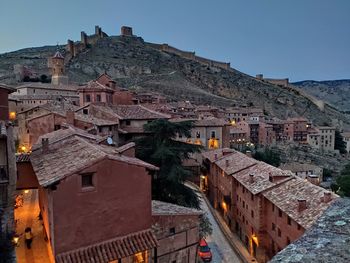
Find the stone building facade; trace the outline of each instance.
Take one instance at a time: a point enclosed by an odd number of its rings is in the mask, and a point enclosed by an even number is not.
[[[12,88],[3,84],[0,84],[0,236],[1,240],[7,240],[7,246],[12,247],[9,239],[14,233],[14,206],[17,172],[16,173],[15,145],[13,135],[13,127],[11,122],[9,119],[9,115],[8,94],[16,91]],[[10,257],[8,262],[15,262],[14,252],[11,259],[11,255],[6,255],[6,257]]]
[[[220,213],[227,225],[239,238],[250,254],[254,256],[258,262],[266,262],[273,257],[276,253],[301,236],[329,206],[338,196],[295,176],[291,173],[258,161],[231,149],[219,149],[203,153],[203,163],[208,171],[206,175],[208,184],[206,188],[209,200]]]
[[[199,217],[202,213],[201,211],[159,201],[152,200],[152,228],[158,241],[159,245],[157,249],[157,262],[162,263],[175,262],[180,263],[197,262],[197,250],[199,239]]]

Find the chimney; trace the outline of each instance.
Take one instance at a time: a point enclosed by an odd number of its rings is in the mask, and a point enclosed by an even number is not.
[[[214,159],[217,160],[218,160],[218,156],[216,152],[214,155]]]
[[[229,160],[225,160],[226,167],[230,166],[229,165]]]
[[[74,126],[75,114],[75,112],[71,110],[67,110],[66,115],[66,123],[70,125]]]
[[[47,153],[49,150],[49,139],[47,138],[42,138],[42,153]]]
[[[304,199],[298,199],[298,212],[302,212],[303,211],[307,208],[306,204],[306,200]]]
[[[249,174],[249,183],[252,183],[250,184],[254,183],[254,174],[250,173],[252,174]]]
[[[324,192],[324,196],[323,199],[324,203],[327,203],[331,201],[332,199],[331,192],[327,191],[328,192]]]

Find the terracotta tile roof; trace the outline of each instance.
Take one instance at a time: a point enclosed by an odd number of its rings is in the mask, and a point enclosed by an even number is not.
[[[252,194],[257,194],[276,185],[284,182],[291,179],[293,175],[288,172],[272,166],[263,162],[258,162],[257,164],[250,167],[232,175],[235,179],[245,186]],[[272,181],[269,181],[270,177],[279,178]],[[251,175],[253,176],[251,180]]]
[[[220,149],[212,150],[205,152],[203,152],[202,155],[206,160],[207,158],[210,162],[214,162],[218,160],[224,156],[224,153],[234,153],[235,151],[235,150],[228,148],[224,148]]]
[[[293,176],[292,179],[285,182],[273,188],[263,192],[263,196],[264,196],[276,206],[304,228],[307,229],[317,220],[330,205],[332,202],[325,203],[322,200],[324,193],[328,191],[320,187],[314,185],[306,180],[300,179],[299,177]],[[298,206],[298,199],[302,199],[306,200],[306,204],[307,208],[299,213]],[[332,199],[333,200],[339,196],[331,193]]]
[[[11,93],[16,91],[16,89],[10,86],[3,83],[0,83],[0,89],[4,89],[8,91],[8,93]]]
[[[87,85],[79,88],[78,91],[93,91],[91,90],[98,91],[103,91],[111,93],[113,93],[115,90],[104,85],[94,80],[87,82]]]
[[[216,165],[224,171],[227,175],[231,175],[258,163],[258,161],[252,158],[247,156],[244,154],[237,151],[234,152],[234,153],[224,156],[215,162]]]
[[[58,50],[57,50],[54,55],[53,58],[55,58],[64,59],[64,58],[60,51]]]
[[[38,141],[32,146],[32,150],[35,150],[41,148],[42,144],[41,145],[42,138],[48,138],[50,144],[66,139],[73,136],[79,136],[88,140],[95,141],[96,141],[102,138],[100,136],[87,133],[86,131],[80,129],[73,126],[67,125],[63,125],[62,129],[49,133],[39,136]]]
[[[34,100],[53,101],[58,101],[58,99],[68,98],[70,99],[74,99],[78,100],[79,99],[79,95],[68,95],[50,94],[41,94],[23,95],[19,95],[11,94],[10,97],[11,99],[19,101],[26,100]]]
[[[119,123],[118,119],[117,119],[113,121],[102,118],[99,118],[94,116],[90,114],[87,114],[75,113],[75,119],[78,120],[88,123],[90,123],[99,126],[107,126],[118,125]]]
[[[158,246],[158,242],[151,229],[146,230],[130,234],[122,237],[118,237],[113,239],[89,246],[75,250],[59,254],[56,257],[56,262],[59,263],[105,263],[109,262],[130,256],[135,255],[136,253],[152,249]]]
[[[341,134],[344,138],[350,138],[350,132],[345,132]]]
[[[294,162],[290,163],[286,163],[281,165],[280,168],[281,169],[285,170],[289,170],[293,172],[297,172],[308,171],[318,169],[320,169],[320,167],[316,165],[311,164],[299,163]]]
[[[166,114],[160,113],[146,108],[146,107],[139,105],[118,105],[116,106],[112,106],[112,110],[121,118],[119,119],[129,119],[140,120],[161,119],[168,119],[172,116]]]
[[[43,153],[41,143],[34,145],[32,149],[31,160],[32,165],[40,185],[47,186],[66,177],[78,172],[83,169],[103,159],[109,159],[127,163],[132,165],[141,166],[150,169],[155,170],[159,168],[135,158],[121,155],[118,148],[100,145],[95,144],[86,140],[86,137],[75,134],[64,134],[56,132],[57,137],[49,133],[49,134],[40,137],[39,140],[46,137],[49,138],[49,149]]]
[[[339,198],[333,202],[312,227],[312,228],[305,232],[304,235],[274,256],[270,262],[271,263],[291,262],[296,263],[313,263],[317,262],[328,263],[349,263],[350,261],[350,209],[350,199],[346,198]]]
[[[185,207],[174,204],[164,202],[156,200],[152,200],[152,215],[200,215],[204,213],[200,210],[199,210],[192,208]]]
[[[16,89],[28,88],[43,89],[57,90],[58,92],[59,90],[66,91],[77,91],[78,88],[81,87],[81,86],[69,84],[70,85],[61,85],[63,84],[58,85],[54,85],[50,83],[45,83],[33,82],[31,83],[26,83],[20,86],[16,87]]]

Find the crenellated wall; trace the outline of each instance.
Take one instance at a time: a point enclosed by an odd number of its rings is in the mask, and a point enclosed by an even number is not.
[[[205,58],[195,55],[195,52],[185,51],[178,49],[167,44],[161,44],[149,43],[150,46],[161,51],[167,52],[170,53],[175,54],[181,57],[195,61],[206,66],[219,68],[227,70],[232,70],[229,63],[222,62],[209,59]]]
[[[288,78],[281,79],[265,78],[264,78],[263,74],[257,74],[256,77],[257,80],[265,81],[269,83],[281,86],[290,90],[292,90],[296,92],[302,96],[308,99],[314,104],[322,111],[324,111],[325,106],[325,102],[316,98],[313,96],[307,93],[303,90],[297,87],[290,84]]]
[[[77,55],[84,50],[90,45],[95,45],[99,39],[109,36],[104,32],[102,31],[101,27],[97,26],[95,26],[95,33],[91,35],[87,35],[84,31],[81,31],[81,37],[80,41],[73,42],[75,41],[68,39],[67,41],[66,50],[68,54],[67,55],[68,59],[70,59],[75,56]]]

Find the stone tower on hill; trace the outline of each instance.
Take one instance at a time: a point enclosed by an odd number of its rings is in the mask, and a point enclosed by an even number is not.
[[[64,73],[64,58],[63,56],[57,48],[57,50],[56,52],[49,63],[49,67],[51,68],[52,74],[52,79],[51,81],[53,85],[67,85],[68,83],[68,75],[67,77]]]

